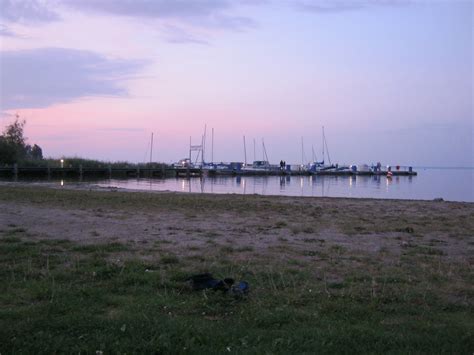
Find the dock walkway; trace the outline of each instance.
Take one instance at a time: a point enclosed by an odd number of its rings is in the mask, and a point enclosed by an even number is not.
[[[102,167],[85,168],[81,166],[77,167],[20,167],[16,166],[10,167],[0,167],[0,177],[46,177],[50,178],[55,177],[81,177],[127,178],[131,177],[142,178],[191,177],[204,175],[213,176],[284,176],[288,175],[297,176],[311,175],[318,176],[383,176],[387,175],[388,171],[351,171],[325,170],[312,172],[303,170],[218,170],[212,170],[197,168],[177,168],[163,165],[155,168],[143,167],[126,167],[122,168]],[[392,176],[416,176],[418,172],[405,170],[391,170]]]

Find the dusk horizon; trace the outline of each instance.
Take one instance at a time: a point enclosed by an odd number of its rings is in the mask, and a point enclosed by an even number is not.
[[[247,160],[253,160],[253,139],[256,141],[257,159],[262,157],[261,143],[264,138],[269,159],[274,163],[283,160],[296,164],[302,162],[302,155],[310,161],[313,149],[319,158],[322,150],[321,127],[325,127],[331,160],[343,164],[375,163],[420,166],[474,167],[473,128],[473,50],[472,31],[473,5],[471,1],[324,1],[153,1],[28,1],[2,0],[0,18],[1,130],[17,116],[26,120],[25,134],[29,141],[40,145],[48,157],[76,156],[98,160],[147,162],[151,136],[154,132],[154,160],[169,163],[188,156],[189,136],[197,145],[207,125],[207,156],[210,157],[211,128],[215,130],[214,161],[244,161],[243,135],[247,142]]]

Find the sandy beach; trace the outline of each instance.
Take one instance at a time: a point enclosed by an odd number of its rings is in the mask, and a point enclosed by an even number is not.
[[[32,188],[22,185],[12,187],[0,186],[0,228],[5,231],[10,223],[22,227],[37,238],[66,239],[80,243],[129,242],[146,250],[152,243],[166,243],[166,251],[184,257],[196,254],[211,256],[222,248],[247,249],[228,256],[232,259],[265,259],[271,263],[279,263],[294,259],[309,263],[318,261],[317,268],[325,265],[322,255],[330,256],[330,249],[339,248],[348,254],[376,258],[381,257],[387,263],[397,262],[403,252],[415,248],[424,248],[440,255],[443,260],[472,262],[474,229],[474,204],[455,202],[291,197],[222,195],[127,191],[110,188],[85,188],[78,185],[69,189]],[[308,255],[308,249],[313,249],[317,255]]]
[[[404,254],[416,252],[437,256],[440,262],[474,265],[474,203],[451,202],[291,197],[223,195],[125,191],[112,188],[89,188],[78,185],[69,189],[32,188],[20,185],[12,188],[0,187],[0,230],[7,230],[9,225],[25,228],[33,239],[65,239],[84,244],[119,242],[133,244],[132,257],[140,250],[143,258],[158,262],[163,255],[175,255],[180,258],[194,258],[200,262],[224,255],[230,261],[259,263],[281,267],[293,263],[311,266],[315,276],[324,273],[329,280],[340,281],[355,268],[368,266],[360,260],[371,260],[375,271],[382,266],[397,265]],[[153,253],[157,243],[161,247]],[[332,265],[335,261],[339,262],[337,266]]]

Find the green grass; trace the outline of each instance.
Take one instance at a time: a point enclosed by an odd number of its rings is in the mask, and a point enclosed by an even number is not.
[[[164,256],[161,264],[152,265],[138,258],[130,258],[120,265],[112,261],[114,255],[127,247],[118,243],[103,245],[77,245],[71,242],[46,243],[42,241],[30,242],[24,238],[7,236],[0,239],[0,353],[94,353],[99,350],[108,353],[216,353],[229,352],[242,353],[303,353],[326,352],[336,353],[428,352],[469,353],[473,348],[473,309],[460,305],[449,307],[433,292],[418,283],[410,284],[404,274],[375,278],[358,273],[342,281],[330,282],[322,278],[312,278],[310,270],[278,270],[260,265],[214,262],[209,270],[219,277],[231,276],[247,279],[252,287],[250,295],[242,300],[214,291],[192,292],[184,280],[192,272],[205,271],[182,263],[174,256]]]
[[[166,264],[177,264],[180,262],[178,257],[174,255],[170,254],[169,254],[161,257],[161,263]]]

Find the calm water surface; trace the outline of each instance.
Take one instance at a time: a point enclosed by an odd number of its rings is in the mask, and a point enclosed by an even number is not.
[[[363,198],[404,199],[412,199],[431,200],[435,198],[443,198],[444,200],[474,202],[474,169],[453,169],[417,168],[418,176],[410,177],[394,177],[388,180],[385,176],[373,177],[356,176],[352,177],[318,176],[291,176],[281,177],[277,176],[261,177],[208,177],[187,179],[183,178],[153,179],[115,179],[93,180],[84,181],[83,184],[93,184],[105,187],[114,187],[138,190],[173,191],[200,193],[224,193],[274,195],[301,196],[317,196]],[[77,184],[79,180],[57,180],[52,181],[60,185]],[[45,180],[36,182],[51,182]]]
[[[394,177],[388,180],[385,176],[373,177],[356,176],[352,177],[315,176],[289,176],[281,177],[277,176],[263,177],[219,177],[155,179],[134,179],[118,180],[114,179],[101,181],[97,184],[104,187],[109,186],[128,189],[209,193],[259,194],[266,195],[349,197],[357,198],[417,199],[430,200],[438,197],[445,200],[474,202],[474,169],[427,169],[417,168],[418,176],[410,177]]]

